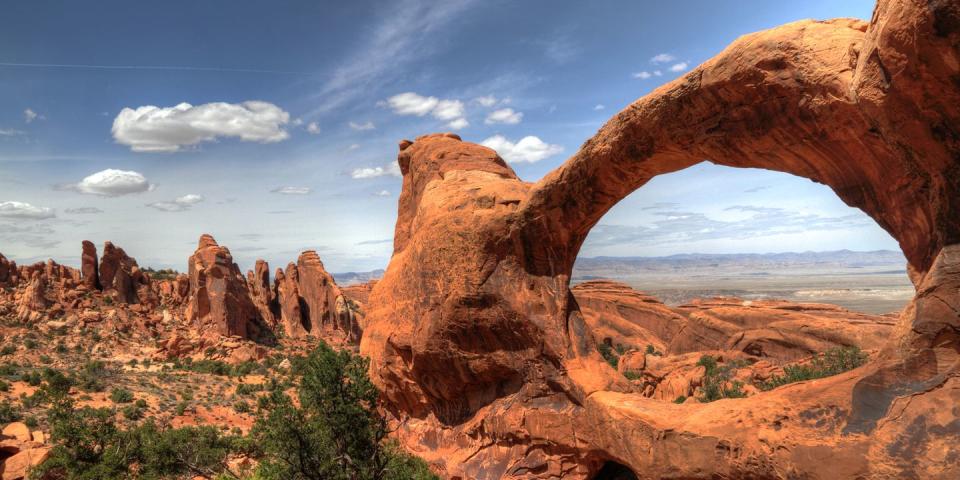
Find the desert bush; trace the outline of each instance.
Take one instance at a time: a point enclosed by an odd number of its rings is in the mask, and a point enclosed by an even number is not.
[[[605,361],[609,364],[615,369],[618,367],[619,355],[615,352],[611,346],[606,343],[601,342],[598,346],[598,350]]]
[[[247,402],[243,401],[236,401],[233,406],[234,411],[242,414],[251,412],[251,407]]]
[[[92,360],[85,363],[77,374],[77,384],[80,389],[87,392],[99,392],[105,390],[105,385],[101,379],[107,375],[107,371],[105,363],[101,361]]]
[[[0,403],[0,424],[5,424],[16,421],[20,420],[21,416],[20,410],[10,402],[5,400]]]
[[[866,363],[868,355],[855,346],[850,347],[837,347],[815,356],[809,364],[791,365],[784,367],[784,375],[771,377],[768,381],[756,385],[762,390],[769,390],[786,384],[832,376],[854,369]]]
[[[708,355],[703,355],[698,361],[697,365],[704,367],[705,373],[701,387],[702,393],[698,399],[702,402],[706,403],[726,398],[742,398],[747,395],[742,389],[743,383],[739,381],[731,381],[732,373],[744,364],[737,362],[730,362],[724,365],[719,365],[715,357]]]
[[[114,403],[128,403],[133,402],[134,398],[133,393],[128,390],[118,387],[111,389],[110,398]]]

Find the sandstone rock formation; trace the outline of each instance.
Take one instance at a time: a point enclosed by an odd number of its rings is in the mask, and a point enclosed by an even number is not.
[[[649,344],[662,353],[677,354],[714,350],[725,351],[734,350],[783,362],[793,361],[837,347],[855,346],[872,351],[879,349],[893,334],[896,318],[852,312],[833,305],[767,300],[746,301],[734,298],[720,298],[700,300],[676,307],[668,307],[656,299],[618,282],[599,280],[578,284],[572,291],[588,326],[598,340],[630,348],[643,349]]]
[[[98,257],[95,245],[91,241],[84,240],[82,244],[81,267],[81,271],[83,282],[90,290],[98,290],[102,289],[99,278]]]
[[[296,264],[290,263],[284,273],[278,269],[275,278],[275,289],[281,315],[281,322],[287,335],[293,337],[301,337],[310,334],[320,337],[344,335],[348,341],[355,342],[360,339],[360,325],[332,276],[325,269],[316,252],[309,249],[300,255]]]
[[[279,305],[280,313],[280,325],[287,336],[294,338],[300,338],[306,335],[309,324],[304,324],[310,320],[304,313],[301,307],[301,298],[299,292],[299,278],[295,263],[289,263],[286,271],[279,268],[275,271],[274,286],[274,295]]]
[[[960,403],[960,133],[960,4],[954,1],[880,0],[870,24],[855,20],[803,21],[746,36],[682,78],[664,85],[619,113],[562,166],[535,184],[523,183],[493,150],[461,141],[454,135],[433,135],[402,143],[398,160],[404,176],[391,264],[370,296],[361,352],[371,357],[371,374],[398,420],[397,435],[405,445],[452,478],[604,478],[610,471],[628,469],[641,478],[954,478],[960,475],[960,414],[942,406]],[[830,186],[848,204],[863,209],[901,243],[919,292],[900,318],[891,342],[866,366],[834,377],[789,385],[745,399],[678,405],[637,395],[600,359],[568,283],[574,261],[587,232],[612,205],[657,175],[688,167],[706,159],[729,166],[765,168],[796,174]]]
[[[7,287],[15,285],[17,282],[17,267],[15,262],[9,260],[0,253],[0,287]]]
[[[199,240],[197,251],[188,259],[190,299],[185,313],[187,318],[202,334],[211,334],[249,338],[261,320],[259,312],[251,300],[247,289],[245,281],[228,248],[218,245],[212,236],[205,234]]]
[[[255,269],[247,272],[247,283],[251,298],[259,311],[262,319],[270,326],[275,326],[278,320],[279,314],[279,306],[274,289],[270,287],[269,266],[266,261],[259,259],[255,263]]]

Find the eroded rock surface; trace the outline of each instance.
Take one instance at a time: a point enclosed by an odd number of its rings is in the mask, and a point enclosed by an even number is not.
[[[261,318],[247,291],[246,283],[228,248],[219,245],[211,235],[203,235],[199,241],[197,250],[188,262],[190,287],[190,297],[185,316],[204,334],[209,333],[247,338]]]
[[[371,374],[398,420],[397,437],[451,478],[592,478],[611,461],[627,467],[641,478],[951,478],[959,476],[960,415],[941,406],[959,402],[960,298],[956,290],[960,215],[960,5],[952,1],[881,0],[870,23],[847,19],[797,22],[742,37],[710,61],[635,102],[612,119],[565,164],[535,184],[523,183],[495,152],[445,133],[402,142],[398,160],[404,176],[391,264],[370,295],[361,352],[372,357]],[[919,293],[900,317],[892,339],[868,365],[833,377],[789,385],[743,399],[681,405],[641,396],[601,359],[568,283],[574,261],[589,230],[611,206],[655,176],[691,166],[706,159],[729,166],[766,168],[799,175],[830,186],[845,202],[866,212],[901,243]],[[749,316],[730,315],[723,305],[694,306],[710,322],[751,324]],[[730,341],[722,330],[708,335]]]
[[[281,322],[286,333],[292,337],[301,337],[310,334],[321,337],[345,336],[348,341],[355,342],[360,338],[360,326],[358,321],[332,276],[325,269],[316,252],[309,250],[302,253],[295,264],[290,262],[285,271],[277,270],[275,277],[275,289],[281,315]]]

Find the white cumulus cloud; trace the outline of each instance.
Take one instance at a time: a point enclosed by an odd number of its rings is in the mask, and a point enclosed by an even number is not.
[[[398,162],[393,162],[386,166],[370,167],[366,167],[354,169],[351,173],[351,177],[354,179],[364,179],[375,178],[385,176],[402,176],[402,175]]]
[[[115,169],[106,169],[88,176],[76,184],[61,185],[61,189],[72,190],[80,193],[104,196],[118,196],[145,192],[153,189],[154,185],[150,184],[142,174],[134,171],[126,171]]]
[[[475,98],[474,101],[478,104],[484,107],[492,107],[498,103],[498,99],[493,95],[488,95]]]
[[[435,97],[425,97],[413,92],[406,92],[390,97],[387,101],[388,106],[398,115],[410,115],[423,116],[431,112],[437,105],[440,101]]]
[[[450,129],[457,130],[465,128],[470,125],[466,118],[457,118],[447,124]]]
[[[563,151],[563,147],[559,145],[548,144],[544,142],[539,138],[535,136],[528,136],[524,137],[515,143],[500,135],[495,135],[484,140],[481,144],[496,151],[503,159],[509,163],[534,163],[555,155]]]
[[[680,72],[685,71],[688,67],[688,63],[686,62],[678,62],[680,63],[673,64],[669,69],[670,71],[675,72]]]
[[[238,104],[219,102],[194,106],[188,103],[181,103],[173,107],[142,106],[135,109],[125,108],[118,114],[113,123],[112,132],[116,142],[130,147],[133,152],[176,152],[184,147],[215,140],[219,137],[234,137],[244,141],[265,143],[278,142],[289,138],[288,132],[281,127],[290,122],[290,114],[270,102],[248,101]]]
[[[37,220],[47,219],[55,217],[55,213],[51,208],[35,206],[28,203],[16,201],[5,201],[0,203],[0,217],[7,218]]]
[[[432,114],[435,118],[442,120],[452,120],[463,116],[465,112],[463,103],[458,100],[440,100],[435,108],[433,109]]]
[[[514,111],[511,107],[502,109],[496,110],[488,114],[485,120],[485,124],[516,124],[520,123],[523,117],[523,113]]]
[[[380,190],[379,192],[376,192],[372,195],[376,196],[381,197],[386,197],[391,195],[389,191],[387,190]]]
[[[675,60],[675,56],[668,53],[660,53],[651,58],[650,62],[655,64],[662,63],[667,63]]]
[[[194,205],[204,201],[205,199],[202,195],[192,194],[187,194],[170,201],[164,201],[147,204],[146,206],[162,211],[169,212],[176,212],[189,210]]]
[[[307,132],[314,135],[318,134],[322,131],[321,130],[317,122],[310,122],[307,126],[306,128]]]
[[[276,193],[286,195],[305,195],[311,193],[312,189],[309,187],[287,186],[282,186],[271,190],[271,193]]]
[[[388,98],[386,104],[395,114],[423,116],[429,114],[440,120],[450,121],[449,126],[454,129],[467,127],[469,123],[465,118],[465,106],[462,101],[451,99],[441,99],[431,96],[423,96],[413,92],[405,92]]]

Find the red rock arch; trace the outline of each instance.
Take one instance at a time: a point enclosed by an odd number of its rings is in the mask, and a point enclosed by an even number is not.
[[[938,406],[960,404],[960,82],[960,5],[955,1],[886,0],[879,3],[870,24],[854,20],[804,21],[746,36],[682,78],[661,87],[620,112],[562,166],[535,184],[522,182],[493,151],[449,135],[433,135],[402,143],[398,160],[404,175],[392,260],[386,274],[372,291],[360,351],[371,357],[371,374],[400,423],[400,440],[450,475],[468,478],[591,478],[610,460],[648,477],[700,478],[714,476],[772,478],[795,475],[822,478],[916,475],[930,477],[960,475],[960,415]],[[752,397],[697,406],[665,404],[627,393],[621,378],[602,362],[568,287],[575,256],[590,229],[611,206],[657,175],[685,168],[706,159],[728,166],[769,168],[828,184],[846,203],[861,208],[897,239],[909,261],[918,295],[901,316],[898,336],[872,364],[844,375],[779,389]]]

